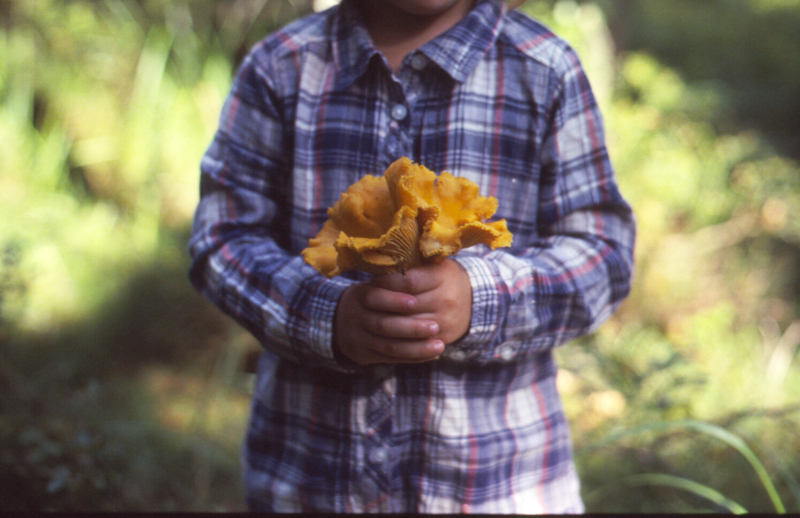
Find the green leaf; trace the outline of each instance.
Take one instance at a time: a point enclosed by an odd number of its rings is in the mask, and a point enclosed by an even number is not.
[[[694,494],[712,502],[718,506],[726,508],[733,514],[746,514],[749,512],[744,507],[715,490],[707,486],[686,478],[664,474],[649,473],[647,474],[635,475],[623,478],[621,482],[626,485],[633,486],[650,485],[665,486],[683,490]]]
[[[683,420],[684,421],[664,422],[647,424],[613,434],[602,440],[586,447],[592,449],[618,441],[625,437],[653,431],[662,431],[677,428],[687,428],[711,436],[724,442],[741,453],[753,468],[760,480],[777,512],[783,514],[787,511],[766,469],[755,453],[740,437],[717,425],[691,420]]]

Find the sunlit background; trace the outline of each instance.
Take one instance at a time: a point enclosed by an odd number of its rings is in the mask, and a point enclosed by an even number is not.
[[[239,453],[248,413],[252,338],[192,291],[188,283],[186,241],[199,189],[198,163],[213,134],[234,70],[250,46],[280,25],[333,2],[297,0],[1,0],[0,11],[0,510],[243,510]],[[575,45],[586,66],[605,113],[609,144],[623,193],[633,205],[640,225],[634,291],[619,312],[595,334],[559,349],[559,382],[572,426],[587,509],[594,512],[800,511],[800,203],[800,0],[625,0],[588,2],[531,0],[521,7]]]

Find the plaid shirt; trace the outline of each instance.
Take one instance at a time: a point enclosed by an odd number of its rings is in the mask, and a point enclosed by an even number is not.
[[[247,498],[251,508],[271,511],[557,513],[583,511],[569,430],[556,389],[552,348],[597,327],[629,292],[635,224],[629,207],[618,192],[604,142],[601,116],[575,52],[541,25],[495,0],[481,0],[460,23],[407,57],[396,76],[372,43],[355,8],[346,0],[340,6],[295,22],[257,44],[242,66],[221,116],[219,131],[202,162],[201,197],[190,244],[193,284],[263,342],[244,457]],[[500,199],[498,217],[505,218],[515,238],[512,248],[493,251],[478,245],[455,256],[469,274],[473,292],[471,330],[462,340],[449,346],[440,361],[417,365],[362,367],[334,354],[331,343],[335,309],[344,288],[368,276],[357,272],[326,280],[298,255],[327,219],[326,210],[348,186],[367,173],[380,175],[391,162],[405,155],[437,172],[447,170],[478,183],[482,193]]]

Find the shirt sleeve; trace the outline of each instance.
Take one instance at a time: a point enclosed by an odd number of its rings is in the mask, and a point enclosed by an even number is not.
[[[548,127],[541,148],[542,174],[540,178],[536,238],[529,243],[516,244],[513,249],[456,257],[469,274],[473,291],[473,311],[470,331],[460,342],[452,345],[444,356],[453,360],[478,362],[511,361],[547,350],[592,331],[608,318],[629,292],[634,262],[635,221],[632,211],[618,190],[605,143],[602,118],[587,79],[574,52],[566,51],[556,69],[562,70],[551,106]]]
[[[242,65],[222,112],[219,129],[201,164],[201,193],[189,246],[192,262],[189,276],[194,286],[226,313],[252,333],[271,352],[293,361],[344,371],[355,369],[354,365],[338,360],[331,347],[335,311],[341,294],[353,282],[341,277],[328,279],[320,275],[299,256],[288,252],[291,229],[289,187],[291,139],[285,126],[282,97],[271,79],[277,76],[252,53]]]

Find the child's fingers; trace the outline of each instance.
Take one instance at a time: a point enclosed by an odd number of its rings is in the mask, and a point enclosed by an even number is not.
[[[410,294],[375,286],[371,284],[363,284],[357,287],[356,293],[358,301],[363,307],[372,311],[399,314],[409,314],[415,311],[417,304],[416,297]]]
[[[407,317],[384,313],[380,313],[368,312],[362,316],[361,320],[358,324],[368,332],[376,336],[391,340],[408,340],[427,339],[433,337],[440,331],[438,323],[432,320],[415,317]]]
[[[434,360],[443,352],[444,344],[433,337],[440,331],[437,322],[401,314],[381,312],[364,307],[359,300],[362,292],[379,291],[375,288],[355,285],[344,291],[337,310],[334,337],[334,345],[343,355],[360,364],[387,363],[414,363]]]
[[[355,362],[366,365],[380,363],[416,363],[432,361],[438,358],[444,350],[444,344],[441,340],[433,339],[412,340],[389,338],[373,334],[363,329],[353,329],[346,339],[340,341],[338,347],[341,352]]]
[[[426,265],[409,270],[404,273],[396,273],[378,276],[374,277],[370,284],[377,287],[396,292],[400,292],[413,295],[427,292],[436,288],[441,282],[439,265]]]
[[[418,341],[377,340],[372,342],[368,352],[372,354],[370,363],[416,363],[432,361],[438,358],[444,351],[444,344],[441,340],[435,339],[430,340]]]

